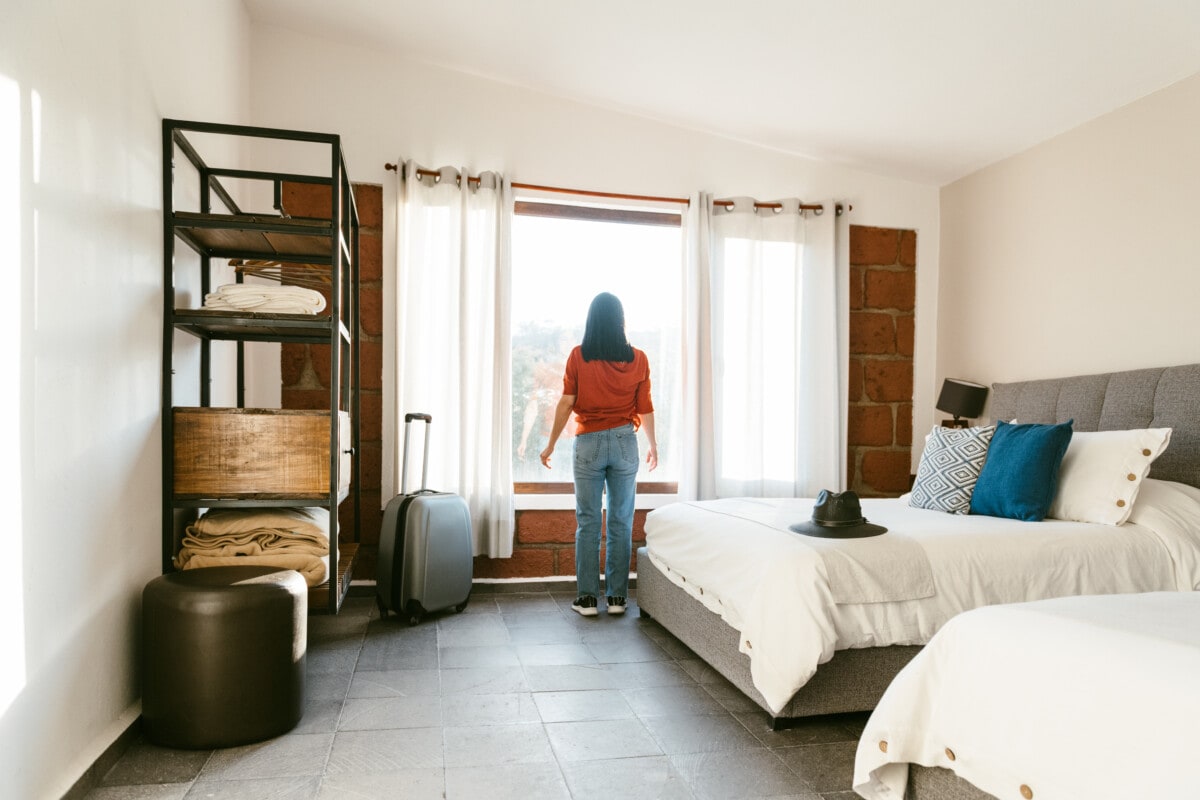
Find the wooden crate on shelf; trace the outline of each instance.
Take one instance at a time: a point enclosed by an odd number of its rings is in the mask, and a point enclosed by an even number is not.
[[[179,407],[174,409],[174,493],[177,498],[300,497],[318,498],[330,492],[330,426],[329,411]],[[351,470],[351,454],[343,452],[340,459],[339,478],[341,491],[348,488]],[[349,449],[351,420],[346,412],[339,412],[340,441]]]

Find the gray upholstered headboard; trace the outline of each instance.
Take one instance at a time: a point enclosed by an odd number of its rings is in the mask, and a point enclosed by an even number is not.
[[[990,406],[992,419],[1017,420],[1021,422],[1059,423],[1074,418],[1074,430],[1094,431],[1160,427],[1173,427],[1170,445],[1151,467],[1150,477],[1176,481],[1200,487],[1200,364],[1063,378],[994,384]]]

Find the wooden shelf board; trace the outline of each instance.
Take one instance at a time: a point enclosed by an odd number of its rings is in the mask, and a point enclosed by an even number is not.
[[[338,558],[336,584],[338,588],[337,607],[340,610],[351,583],[354,562],[357,556],[358,548],[358,543],[338,543]],[[329,595],[330,583],[327,579],[325,583],[309,588],[308,607],[310,614],[316,614],[329,613]]]

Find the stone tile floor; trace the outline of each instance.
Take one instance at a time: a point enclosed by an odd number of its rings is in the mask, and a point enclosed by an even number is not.
[[[625,616],[582,618],[569,609],[574,595],[555,591],[488,591],[479,589],[463,614],[437,613],[413,628],[393,616],[381,621],[372,598],[350,596],[338,617],[309,617],[306,712],[296,730],[255,745],[212,751],[178,751],[137,740],[87,796],[88,800],[275,799],[345,798],[581,800],[793,798],[797,800],[849,800],[856,740],[866,722],[866,713],[814,718],[782,731],[772,732],[768,716],[654,621],[639,616],[634,597]]]

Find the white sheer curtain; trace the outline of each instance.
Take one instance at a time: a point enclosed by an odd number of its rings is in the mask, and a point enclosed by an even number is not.
[[[749,198],[735,198],[731,205],[714,204],[710,194],[694,196],[687,219],[687,384],[694,399],[685,404],[691,450],[681,492],[685,497],[778,496],[814,497],[822,488],[841,489],[845,480],[844,432],[846,421],[843,358],[845,315],[840,313],[835,204],[823,203],[823,213],[800,210],[800,200],[779,200],[780,209],[760,208]]]
[[[455,168],[442,168],[433,175],[422,174],[411,160],[397,170],[394,395],[395,407],[391,495],[400,491],[404,413],[420,412],[432,415],[428,488],[461,494],[468,502],[475,534],[475,555],[511,557],[514,523],[511,466],[510,251],[509,238],[513,199],[509,182],[494,173],[484,172],[477,183]],[[413,423],[409,470],[409,492],[419,485],[423,424]]]

